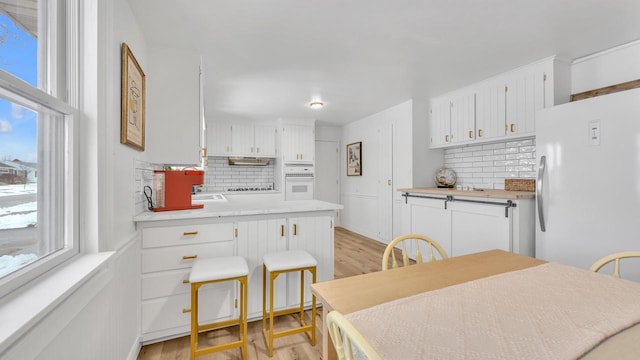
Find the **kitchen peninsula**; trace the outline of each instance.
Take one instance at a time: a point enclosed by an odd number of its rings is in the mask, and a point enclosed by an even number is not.
[[[188,334],[190,321],[189,274],[193,261],[198,258],[237,255],[245,257],[249,266],[248,312],[249,321],[259,319],[262,314],[262,258],[265,253],[293,249],[305,249],[318,260],[317,282],[334,278],[334,215],[344,206],[316,200],[296,201],[283,201],[281,194],[263,194],[250,196],[244,195],[229,195],[194,201],[205,203],[203,209],[162,212],[145,212],[133,217],[142,238],[141,283],[141,329],[143,343],[150,343]],[[208,303],[201,311],[201,321],[223,320],[237,315],[236,283],[223,283],[209,286],[201,291],[201,301]],[[294,306],[299,298],[299,273],[277,278],[275,305],[276,309]],[[304,299],[311,299],[309,289]]]

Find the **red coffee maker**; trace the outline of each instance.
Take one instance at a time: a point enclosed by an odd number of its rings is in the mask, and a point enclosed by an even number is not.
[[[192,205],[191,199],[192,193],[192,187],[203,184],[204,171],[200,170],[154,170],[154,186],[156,194],[156,205],[153,209],[153,212],[204,208],[203,204]]]

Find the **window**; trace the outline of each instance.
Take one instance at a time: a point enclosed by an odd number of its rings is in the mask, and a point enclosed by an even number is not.
[[[75,14],[76,2],[69,0],[11,0],[0,2],[0,297],[47,271],[78,253],[77,187],[77,112],[75,108],[76,99],[67,98],[66,94],[75,92],[75,84],[66,79],[77,78],[68,65],[73,61],[76,48],[72,40],[70,14]]]

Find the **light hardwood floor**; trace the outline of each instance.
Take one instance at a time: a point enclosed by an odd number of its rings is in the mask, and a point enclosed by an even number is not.
[[[335,278],[340,278],[377,271],[381,271],[381,259],[386,245],[339,227],[335,231]],[[303,333],[274,340],[274,356],[270,359],[287,360],[321,359],[322,337],[322,308],[318,308],[317,318],[317,337],[315,346],[311,346],[307,337]],[[189,360],[190,337],[186,336],[179,338],[143,346],[138,356],[138,360]],[[250,322],[248,328],[248,360],[257,360],[269,359],[261,329],[261,321]],[[230,329],[224,329],[200,333],[199,338],[199,344],[213,344],[232,341],[237,339],[237,326]],[[237,360],[241,359],[241,353],[238,348],[233,350],[200,356],[197,360]],[[275,319],[275,329],[296,326],[297,322],[297,316],[289,315],[280,317]],[[307,318],[311,315],[308,310]]]

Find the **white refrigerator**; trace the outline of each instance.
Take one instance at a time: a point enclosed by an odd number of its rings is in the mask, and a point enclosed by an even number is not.
[[[613,252],[632,250],[640,250],[640,88],[569,103],[541,110],[536,115],[536,153],[538,168],[536,200],[537,204],[536,257],[588,269],[594,261]],[[630,265],[626,271],[624,262],[621,277],[640,281],[640,266]]]

